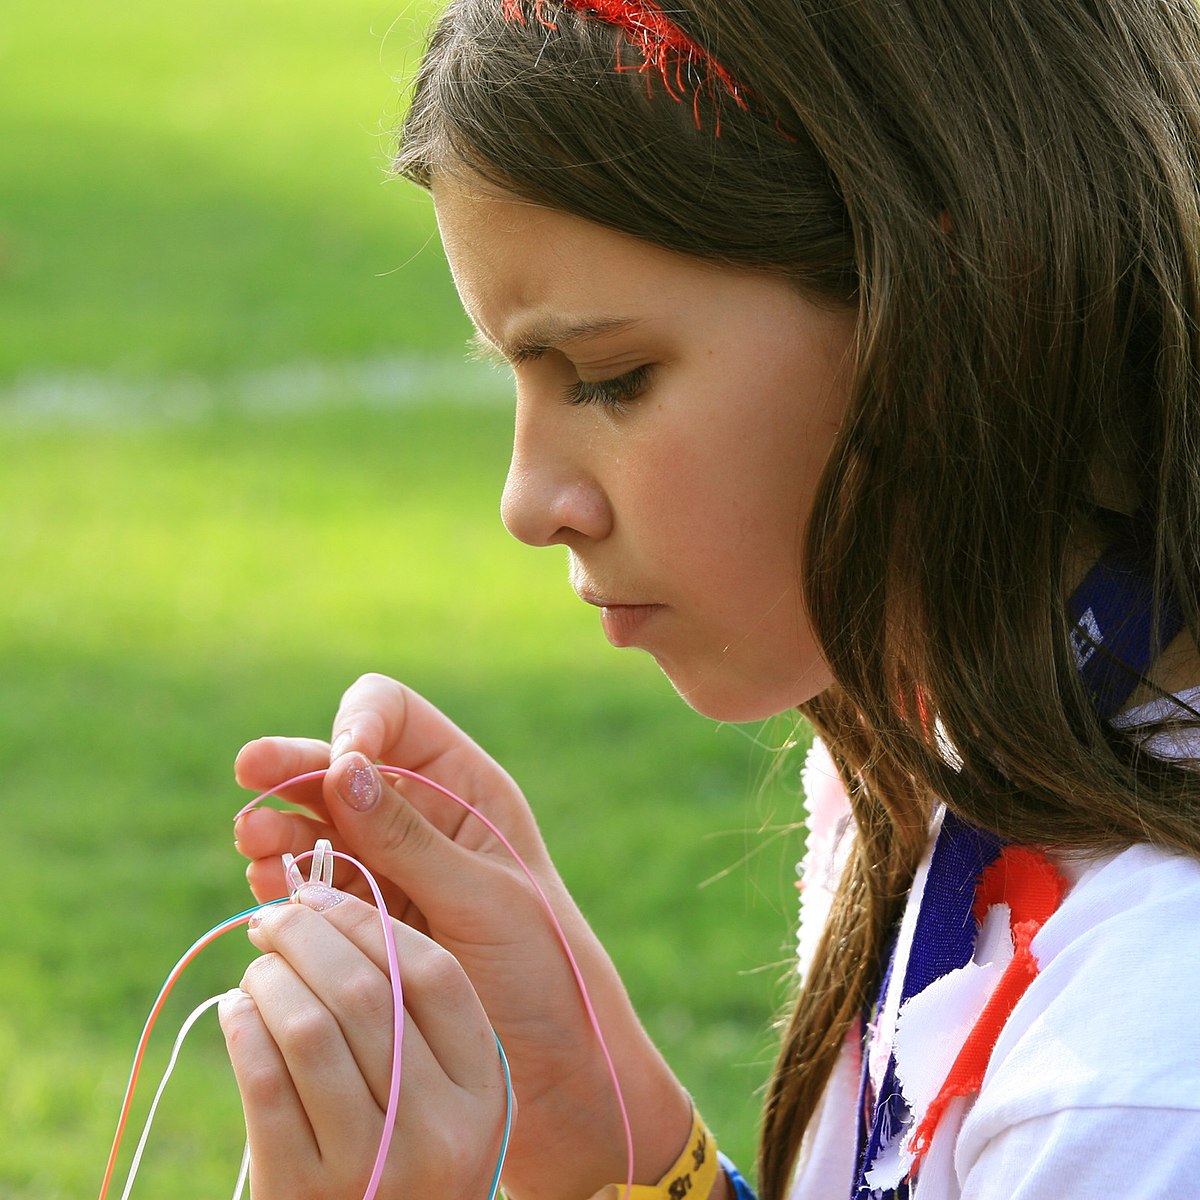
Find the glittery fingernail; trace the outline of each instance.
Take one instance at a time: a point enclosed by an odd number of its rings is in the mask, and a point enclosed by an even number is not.
[[[306,884],[296,893],[295,900],[317,912],[325,912],[339,904],[346,899],[346,894],[319,882]]]
[[[357,765],[343,775],[339,787],[342,798],[349,807],[360,812],[365,812],[376,804],[381,794],[380,777],[368,760],[361,758],[361,765]]]

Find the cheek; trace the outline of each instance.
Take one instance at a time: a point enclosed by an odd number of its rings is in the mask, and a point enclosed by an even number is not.
[[[808,507],[792,462],[783,454],[751,454],[735,441],[718,440],[700,445],[676,441],[674,453],[646,461],[627,495],[640,515],[642,550],[649,551],[714,618],[730,617],[740,622],[778,602],[784,593],[799,585],[798,547]]]
[[[770,588],[777,594],[787,581],[799,582],[799,551],[817,485],[834,442],[843,403],[835,376],[817,351],[771,359],[765,371],[761,359],[744,359],[680,379],[651,412],[643,413],[634,438],[612,445],[610,461],[621,490],[625,517],[639,524],[642,539],[651,541],[680,569],[708,574],[721,591]]]
[[[660,479],[672,478],[689,508],[713,528],[755,544],[755,554],[762,556],[764,543],[785,543],[777,547],[790,558],[801,536],[837,430],[832,422],[797,420],[796,412],[767,411],[756,414],[762,419],[711,426],[711,436],[701,444],[679,445],[675,454],[659,463]]]

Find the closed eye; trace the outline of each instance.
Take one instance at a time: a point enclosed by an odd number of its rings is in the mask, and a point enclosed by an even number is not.
[[[643,365],[621,375],[605,380],[596,381],[578,380],[566,389],[565,398],[568,404],[579,406],[596,405],[619,412],[640,396],[647,386],[652,369],[650,365]]]

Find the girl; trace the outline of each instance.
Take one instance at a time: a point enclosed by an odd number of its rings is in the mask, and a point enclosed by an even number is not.
[[[572,584],[616,645],[647,649],[693,708],[720,720],[753,719],[799,707],[823,735],[854,812],[835,891],[767,1093],[757,1182],[762,1198],[888,1196],[992,1198],[1190,1193],[1200,1132],[1200,713],[1200,18],[1191,0],[692,0],[667,12],[646,0],[454,0],[435,29],[404,126],[398,172],[431,190],[456,285],[482,339],[513,364],[517,427],[502,516],[522,541],[568,547]],[[333,761],[324,783],[297,794],[313,817],[256,812],[238,828],[256,895],[280,895],[279,857],[328,835],[387,879],[407,983],[406,1081],[383,1195],[485,1196],[504,1100],[489,1020],[507,1049],[520,1108],[504,1182],[518,1200],[583,1200],[625,1178],[625,1150],[612,1087],[562,955],[523,878],[481,825],[413,783],[395,787],[372,763],[414,768],[458,792],[504,829],[550,897],[587,980],[626,1096],[638,1197],[750,1195],[748,1184],[713,1148],[684,1091],[643,1033],[612,967],[559,881],[515,784],[442,715],[399,683],[368,676],[345,695],[329,742],[265,738],[241,752],[238,779],[256,790]],[[252,936],[264,952],[223,1016],[249,1122],[256,1197],[358,1197],[382,1120],[391,1020],[378,936],[362,903],[318,887],[265,916]],[[811,907],[829,863],[809,867]]]

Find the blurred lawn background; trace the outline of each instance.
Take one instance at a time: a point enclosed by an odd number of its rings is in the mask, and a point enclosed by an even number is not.
[[[401,79],[411,72],[432,7],[365,0],[215,0],[182,9],[133,0],[103,6],[10,4],[0,19],[0,719],[6,912],[0,949],[0,1197],[18,1200],[95,1196],[137,1034],[165,972],[197,935],[248,902],[228,822],[243,798],[231,781],[231,759],[243,741],[266,732],[325,733],[341,690],[364,669],[393,673],[425,692],[503,761],[526,788],[560,868],[622,968],[641,1013],[730,1152],[749,1165],[774,1013],[792,937],[797,839],[777,831],[796,819],[798,756],[775,753],[798,730],[720,727],[687,711],[646,657],[614,653],[565,585],[562,559],[513,544],[495,514],[510,438],[505,379],[461,363],[466,330],[437,245],[427,199],[385,174]],[[195,1031],[167,1096],[134,1194],[183,1200],[230,1194],[241,1144],[236,1095],[212,1017]],[[143,1113],[175,1029],[199,999],[236,984],[249,950],[236,932],[199,960],[167,1009],[141,1091]]]

